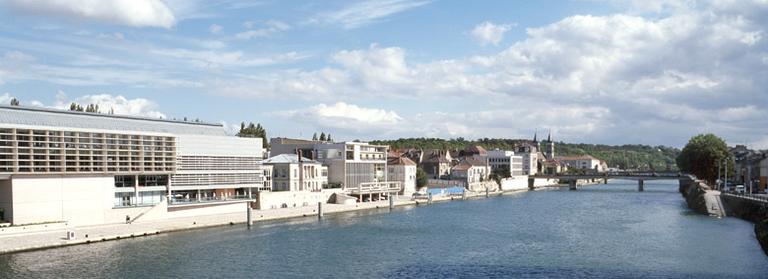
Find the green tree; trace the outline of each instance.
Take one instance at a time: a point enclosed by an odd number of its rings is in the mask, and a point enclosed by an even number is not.
[[[312,139],[313,141],[317,141],[318,139],[317,133],[314,133]]]
[[[327,133],[326,141],[331,142],[332,140],[330,132],[328,135]]]
[[[13,106],[18,106],[20,105],[20,101],[18,99],[14,98],[13,97],[10,101],[10,105]]]
[[[728,168],[726,171],[730,173],[732,170],[733,162],[732,157],[726,144],[722,139],[712,134],[701,134],[691,138],[682,150],[676,160],[678,166],[680,170],[694,175],[711,183],[715,182],[717,178],[718,168],[719,164],[725,161],[728,161]]]
[[[321,132],[319,139],[321,141],[326,141],[326,136],[324,132]]]
[[[260,124],[255,124],[252,122],[250,122],[247,127],[244,122],[242,122],[240,131],[238,132],[237,136],[241,137],[254,138],[262,138],[263,147],[266,148],[268,147],[267,134],[265,129]]]
[[[428,177],[425,171],[420,167],[418,169],[417,167],[416,178],[416,186],[417,190],[423,187],[427,186],[428,182]]]

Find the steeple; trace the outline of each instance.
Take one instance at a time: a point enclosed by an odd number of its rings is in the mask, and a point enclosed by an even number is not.
[[[533,141],[535,143],[539,142],[537,140],[537,131],[536,129],[534,134]]]
[[[551,128],[548,133],[547,142],[551,142]]]

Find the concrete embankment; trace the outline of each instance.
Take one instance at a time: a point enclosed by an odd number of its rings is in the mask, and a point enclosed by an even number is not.
[[[727,215],[721,200],[719,191],[712,190],[704,181],[693,179],[681,179],[679,191],[684,197],[689,208],[700,214],[723,217]]]

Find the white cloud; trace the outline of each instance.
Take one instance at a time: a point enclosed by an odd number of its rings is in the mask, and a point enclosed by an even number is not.
[[[169,57],[182,59],[198,67],[211,68],[216,68],[228,66],[246,67],[271,65],[275,64],[292,62],[307,58],[307,55],[295,52],[291,52],[262,57],[251,58],[247,58],[243,52],[239,51],[233,51],[229,52],[208,50],[200,51],[185,49],[154,49],[153,53]]]
[[[755,127],[768,127],[768,117],[758,109],[767,105],[764,90],[768,85],[768,68],[764,62],[768,48],[768,42],[763,38],[767,31],[768,7],[761,3],[743,1],[738,7],[713,5],[701,1],[696,9],[680,8],[677,13],[664,14],[649,18],[622,14],[603,16],[571,16],[550,24],[526,30],[527,38],[516,42],[506,49],[493,55],[434,61],[412,61],[404,48],[373,45],[368,49],[340,51],[330,56],[331,65],[311,71],[293,70],[246,77],[235,81],[239,86],[227,88],[230,95],[284,98],[288,96],[310,100],[365,100],[374,97],[383,97],[390,101],[430,103],[429,109],[440,110],[432,103],[454,103],[469,100],[474,105],[496,112],[497,106],[516,108],[538,101],[537,109],[544,111],[560,108],[551,115],[565,122],[569,114],[567,107],[596,107],[608,110],[601,119],[612,124],[614,133],[602,133],[599,124],[570,125],[601,141],[629,141],[657,144],[674,139],[681,144],[693,134],[704,132],[728,134],[727,138],[734,141],[751,142],[758,136],[754,134]],[[456,125],[465,132],[474,131],[474,125]],[[537,125],[538,121],[531,121],[523,126]],[[442,130],[449,135],[458,131]],[[454,123],[468,123],[458,118]],[[433,121],[438,127],[444,122]]]
[[[9,105],[11,100],[15,97],[6,92],[7,93],[3,93],[5,94],[0,95],[0,105]]]
[[[430,3],[431,1],[386,0],[385,0],[367,0],[369,1],[356,2],[337,11],[322,13],[311,19],[310,22],[317,23],[323,23],[338,24],[347,29],[352,29],[364,26],[382,20],[388,16],[422,6]]]
[[[300,110],[294,110],[278,112],[276,115],[286,118],[306,123],[308,122],[326,128],[331,128],[349,131],[357,131],[357,132],[396,128],[404,120],[398,114],[393,111],[389,111],[382,109],[361,107],[359,106],[342,102],[338,102],[332,105],[321,104]]]
[[[103,113],[109,113],[112,109],[116,115],[124,115],[141,116],[155,118],[166,118],[166,115],[158,110],[158,105],[154,102],[150,100],[142,98],[129,99],[121,95],[101,94],[89,95],[85,95],[78,97],[73,100],[68,99],[64,92],[59,91],[56,97],[56,101],[51,107],[62,109],[69,109],[71,103],[74,102],[79,104],[84,107],[90,104],[95,104],[99,106],[99,110]]]
[[[478,43],[483,46],[490,44],[494,45],[498,45],[503,39],[504,34],[511,29],[515,25],[511,24],[494,24],[487,21],[482,23],[475,26],[471,33],[471,34]]]
[[[7,3],[13,9],[27,13],[45,16],[50,15],[64,17],[74,19],[84,19],[138,27],[155,27],[170,28],[175,25],[176,19],[173,13],[163,1],[157,0],[40,0],[8,0]]]
[[[264,23],[265,27],[260,29],[250,30],[238,33],[235,36],[236,38],[246,40],[258,37],[268,37],[274,34],[285,31],[290,30],[291,26],[283,22],[274,20],[269,20]],[[255,26],[255,22],[248,21],[243,24],[244,28],[251,29]]]
[[[220,33],[223,28],[221,25],[215,24],[213,24],[209,26],[209,32],[213,34],[217,34]]]

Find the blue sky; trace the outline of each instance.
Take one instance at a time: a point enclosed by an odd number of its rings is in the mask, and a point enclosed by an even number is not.
[[[25,106],[66,107],[70,102],[97,103],[118,113],[170,118],[198,118],[235,127],[242,121],[261,122],[272,136],[307,137],[316,131],[330,132],[338,139],[383,139],[403,137],[530,137],[535,130],[552,131],[556,139],[571,142],[619,144],[634,143],[682,146],[692,134],[716,132],[733,144],[747,144],[756,148],[768,148],[768,42],[768,2],[763,0],[651,1],[514,1],[380,0],[358,1],[38,0],[0,0],[0,103],[16,96]]]

